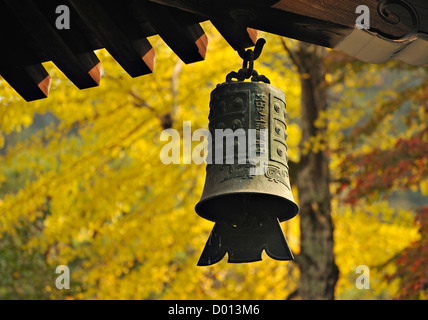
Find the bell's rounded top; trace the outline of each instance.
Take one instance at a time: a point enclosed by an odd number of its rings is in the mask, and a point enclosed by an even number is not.
[[[284,100],[285,98],[285,93],[280,89],[269,83],[250,81],[227,81],[222,83],[217,84],[216,88],[211,92],[211,96],[216,93],[223,90],[259,90],[272,93],[276,95],[280,98]]]

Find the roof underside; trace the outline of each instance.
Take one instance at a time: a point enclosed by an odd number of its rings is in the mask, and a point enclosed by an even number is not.
[[[80,89],[99,86],[102,68],[93,50],[105,48],[129,75],[135,77],[151,73],[154,67],[155,53],[147,38],[157,33],[183,62],[191,63],[205,59],[208,40],[199,23],[209,19],[230,45],[235,49],[254,45],[257,35],[255,29],[332,48],[336,48],[369,63],[381,63],[393,59],[399,59],[411,64],[420,65],[428,63],[428,4],[426,0],[326,0],[322,1],[298,0],[146,0],[0,0],[0,27],[3,45],[0,51],[0,74],[25,100],[30,101],[47,97],[52,80],[41,63],[51,60]],[[356,8],[364,4],[370,9],[370,30],[360,30],[355,27],[357,17]],[[66,5],[70,10],[71,29],[56,29],[55,22],[58,17],[56,7]],[[235,23],[243,16],[248,17],[245,25]]]

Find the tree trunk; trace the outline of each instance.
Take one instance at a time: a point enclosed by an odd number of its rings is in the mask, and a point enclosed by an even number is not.
[[[295,258],[300,270],[300,282],[298,293],[301,299],[334,299],[334,291],[338,276],[338,269],[335,263],[333,248],[333,226],[331,215],[329,181],[329,159],[325,149],[314,153],[310,147],[308,151],[302,147],[313,137],[324,132],[324,128],[316,128],[315,122],[321,111],[327,109],[327,96],[324,82],[325,76],[325,70],[322,57],[325,49],[299,41],[298,49],[291,51],[284,45],[299,70],[301,85],[301,122],[302,138],[300,147],[301,153],[301,159],[297,167],[298,171],[296,184],[298,189],[298,197],[300,209],[301,253]]]

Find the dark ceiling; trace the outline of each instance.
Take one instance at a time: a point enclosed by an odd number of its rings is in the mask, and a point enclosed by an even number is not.
[[[199,22],[210,20],[220,33],[235,50],[253,46],[257,37],[256,29],[332,48],[337,48],[368,62],[377,63],[396,58],[415,64],[428,63],[428,2],[424,0],[347,0],[337,1],[283,0],[279,1],[261,0],[77,0],[0,0],[0,27],[2,39],[2,47],[0,51],[0,74],[25,100],[29,101],[48,97],[51,79],[41,63],[51,60],[78,88],[83,89],[99,85],[102,69],[94,50],[105,48],[132,78],[153,72],[155,53],[146,37],[158,34],[183,62],[188,63],[204,60],[208,40]],[[359,15],[355,9],[360,5],[366,5],[370,12],[370,30],[359,30],[355,28],[356,20]],[[59,15],[55,9],[61,5],[67,6],[70,11],[70,29],[58,29],[55,23]]]

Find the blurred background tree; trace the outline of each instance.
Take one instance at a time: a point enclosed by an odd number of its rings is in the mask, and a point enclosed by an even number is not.
[[[97,53],[105,68],[101,87],[79,91],[50,63],[44,64],[54,78],[50,96],[47,100],[25,103],[5,82],[0,85],[0,296],[6,299],[86,299],[232,299],[345,298],[387,299],[392,298],[426,298],[427,292],[426,224],[426,205],[427,185],[426,85],[427,69],[410,67],[394,63],[378,66],[362,64],[339,53],[270,35],[263,35],[268,41],[255,69],[271,78],[271,83],[286,92],[288,118],[288,138],[293,190],[302,209],[301,216],[283,224],[288,241],[297,258],[296,263],[271,260],[266,255],[262,262],[238,265],[223,261],[211,267],[202,268],[195,266],[213,224],[195,215],[194,208],[201,194],[205,177],[205,165],[163,165],[158,156],[165,142],[158,140],[162,129],[172,127],[182,133],[183,121],[191,121],[192,130],[208,127],[209,94],[228,72],[240,68],[240,58],[208,23],[203,25],[210,39],[206,61],[186,66],[156,37],[149,39],[157,52],[155,73],[132,80],[103,49]],[[71,277],[71,290],[59,290],[55,288],[56,265],[69,265]],[[371,290],[358,290],[355,285],[357,265],[370,266]],[[307,93],[316,92],[315,114],[305,120],[305,109],[311,106]],[[322,167],[322,175],[304,167],[309,162]],[[301,60],[308,56],[311,64],[296,61],[298,54]]]

